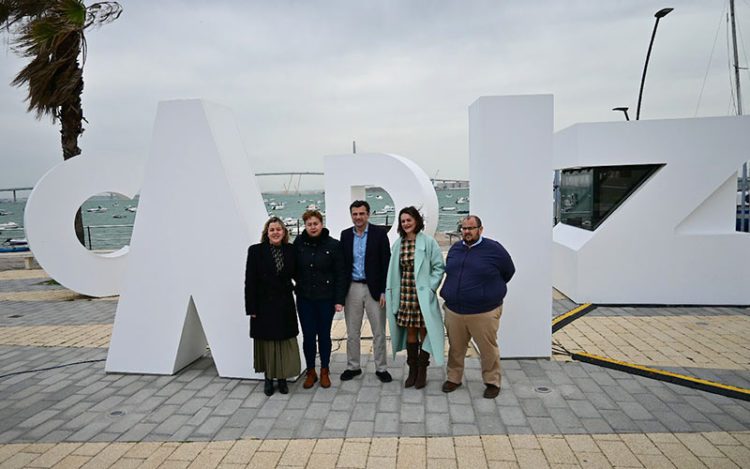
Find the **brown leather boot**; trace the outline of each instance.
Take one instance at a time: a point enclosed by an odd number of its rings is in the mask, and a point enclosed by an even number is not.
[[[407,388],[414,386],[417,376],[417,368],[419,349],[419,342],[413,343],[407,343],[406,346],[407,354],[407,358],[406,362],[409,368],[408,373],[407,379],[405,380],[404,387]]]
[[[415,389],[423,389],[426,385],[426,380],[427,368],[430,362],[430,354],[424,350],[420,350],[418,358],[417,375],[415,383]]]
[[[316,372],[314,368],[311,368],[307,370],[306,374],[306,378],[303,384],[303,389],[307,389],[311,388],[318,379]]]
[[[330,388],[331,384],[329,373],[329,368],[321,368],[320,379],[320,383],[321,387],[326,388]]]

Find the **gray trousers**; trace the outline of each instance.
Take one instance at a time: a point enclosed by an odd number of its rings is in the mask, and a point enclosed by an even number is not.
[[[346,298],[344,315],[347,329],[347,369],[356,370],[361,369],[361,330],[365,311],[373,334],[373,347],[375,367],[378,372],[386,371],[386,364],[385,309],[380,307],[379,301],[373,299],[366,284],[352,282]]]

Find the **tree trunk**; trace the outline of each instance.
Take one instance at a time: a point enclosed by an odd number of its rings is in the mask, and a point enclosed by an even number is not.
[[[67,160],[80,154],[81,150],[78,146],[78,138],[83,132],[82,122],[83,118],[81,97],[83,89],[83,85],[82,70],[77,60],[75,64],[76,67],[77,83],[73,92],[70,100],[62,104],[60,108],[61,134],[61,142],[64,160]],[[80,206],[75,217],[74,228],[78,239],[84,247],[85,245],[85,240],[82,214]]]

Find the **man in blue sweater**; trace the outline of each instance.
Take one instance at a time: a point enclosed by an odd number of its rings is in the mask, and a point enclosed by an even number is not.
[[[503,301],[507,291],[507,284],[515,274],[515,267],[509,254],[499,242],[482,237],[483,228],[480,218],[475,215],[470,215],[461,222],[462,240],[455,243],[449,250],[446,261],[446,278],[441,290],[441,295],[444,300],[445,322],[449,343],[447,370],[447,380],[442,387],[443,392],[452,392],[462,384],[465,357],[470,338],[474,339],[479,349],[483,381],[486,387],[483,397],[493,399],[499,394],[501,382],[500,357],[497,339]]]

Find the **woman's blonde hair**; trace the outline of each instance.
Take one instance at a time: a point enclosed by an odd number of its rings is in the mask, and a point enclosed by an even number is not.
[[[282,239],[281,244],[287,244],[289,241],[289,233],[287,228],[284,223],[279,217],[274,216],[271,217],[265,222],[261,238],[261,242],[266,243],[270,243],[268,235],[268,229],[271,223],[278,223],[282,228],[284,232],[284,236]]]

